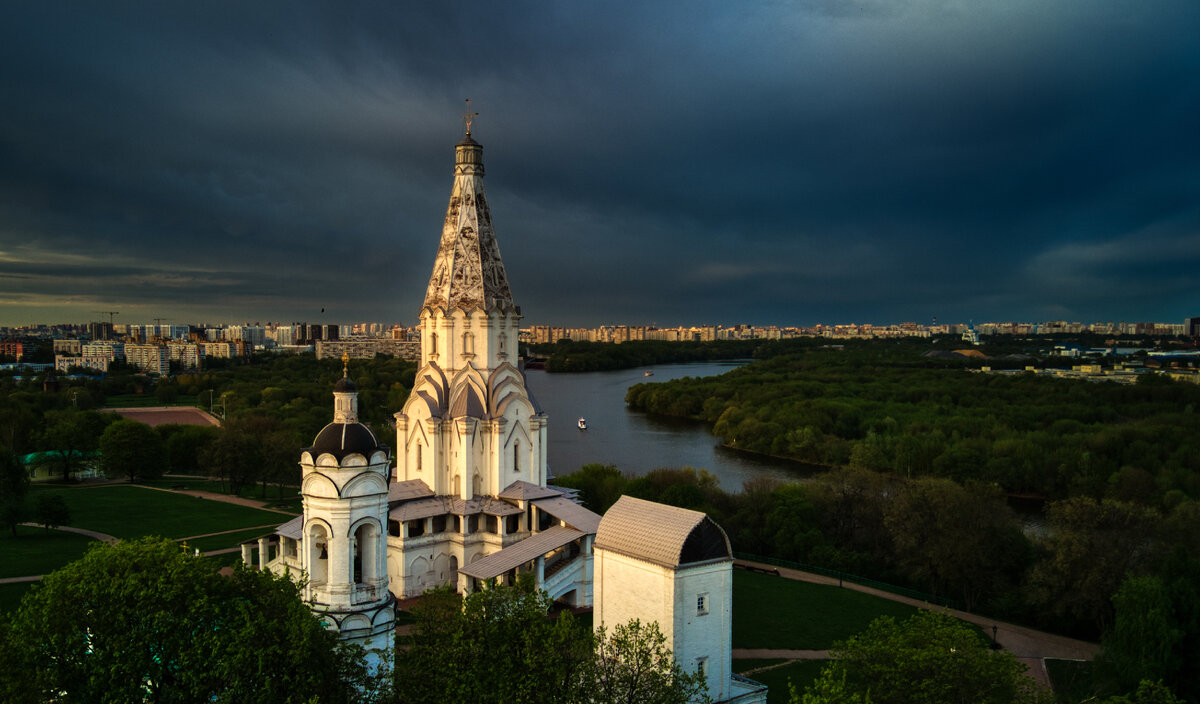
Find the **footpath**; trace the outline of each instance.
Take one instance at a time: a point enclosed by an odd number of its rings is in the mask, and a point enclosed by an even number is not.
[[[776,572],[785,578],[819,584],[839,586],[923,609],[943,611],[961,620],[977,625],[986,632],[991,632],[994,626],[996,642],[1029,667],[1028,673],[1044,686],[1051,686],[1045,666],[1045,659],[1092,660],[1100,650],[1097,644],[1048,633],[966,612],[934,605],[912,598],[865,586],[795,569],[736,559],[735,565],[743,565],[758,571]],[[734,649],[733,658],[828,659],[828,651],[745,649]]]
[[[294,517],[296,513],[267,507],[267,502],[222,494],[203,490],[190,490],[162,488],[116,481],[94,483],[80,489],[114,485],[135,486],[140,488],[186,495],[204,499],[234,504]],[[96,531],[66,526],[57,526],[54,530],[79,534],[98,540],[111,543],[118,542],[118,537]],[[268,524],[260,526],[253,526],[190,536],[178,539],[178,542],[256,529],[273,529],[277,524]],[[29,575],[16,577],[0,578],[0,584],[5,584],[40,581],[44,575]],[[239,547],[233,547],[207,551],[201,554],[205,556],[222,555],[241,551]],[[35,523],[21,523],[26,526],[42,527]]]

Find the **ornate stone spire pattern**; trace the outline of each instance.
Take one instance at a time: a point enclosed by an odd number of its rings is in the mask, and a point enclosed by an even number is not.
[[[448,310],[456,308],[469,311],[476,309],[507,311],[515,308],[483,190],[482,147],[468,134],[456,147],[455,178],[438,250],[424,303],[425,308]]]

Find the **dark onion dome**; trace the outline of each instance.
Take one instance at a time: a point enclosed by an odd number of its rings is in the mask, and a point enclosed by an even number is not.
[[[334,392],[337,393],[356,392],[357,388],[353,381],[344,375],[343,377],[339,379],[334,388]]]
[[[358,423],[330,423],[321,430],[316,437],[310,450],[314,460],[321,455],[327,453],[331,454],[340,462],[346,457],[352,454],[360,454],[369,461],[373,453],[381,448],[372,432],[365,425]]]

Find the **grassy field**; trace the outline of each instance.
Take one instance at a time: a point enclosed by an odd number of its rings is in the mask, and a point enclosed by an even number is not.
[[[733,672],[745,676],[768,686],[768,704],[787,704],[790,697],[788,685],[789,681],[796,686],[797,690],[802,692],[807,685],[817,678],[826,661],[818,660],[805,660],[788,662],[783,660],[756,660],[745,659],[732,661]],[[779,663],[781,665],[747,675],[747,671]]]
[[[82,556],[94,539],[86,536],[54,530],[47,532],[42,528],[18,526],[16,538],[6,531],[0,537],[0,578],[45,574]]]
[[[302,505],[298,486],[285,486],[281,491],[276,485],[269,485],[264,493],[260,485],[243,486],[237,495],[243,498],[266,502],[268,507],[301,513]],[[167,489],[182,489],[207,491],[229,495],[228,485],[216,480],[186,477],[165,477],[157,480],[138,481],[139,484]]]
[[[812,584],[743,570],[734,570],[733,648],[828,649],[835,641],[844,639],[861,631],[875,618],[884,614],[902,620],[917,612],[916,608],[855,591],[833,586]]]
[[[122,485],[106,485],[94,487],[34,487],[31,494],[54,493],[62,495],[69,508],[73,526],[97,531],[124,538],[154,535],[177,538],[251,526],[282,523],[290,518],[283,514],[161,491]]]
[[[24,595],[35,582],[23,582],[19,583],[0,584],[0,616],[15,610],[19,605],[20,601]]]
[[[1093,663],[1070,660],[1048,658],[1045,662],[1047,672],[1051,679],[1056,696],[1056,701],[1065,702],[1082,702],[1095,698],[1096,690]]]

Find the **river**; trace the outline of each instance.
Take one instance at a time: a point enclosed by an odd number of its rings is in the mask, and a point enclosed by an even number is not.
[[[653,367],[653,376],[645,377],[646,368],[604,372],[547,374],[544,370],[526,370],[527,386],[550,418],[547,455],[552,474],[564,475],[590,463],[611,464],[623,472],[640,476],[655,468],[689,466],[714,473],[725,491],[740,492],[745,481],[761,475],[787,481],[803,481],[821,468],[801,463],[739,452],[721,447],[704,422],[650,415],[629,410],[623,399],[628,388],[637,383],[666,381],[689,376],[698,377],[718,375],[745,363],[732,361],[664,365]],[[1016,511],[1030,536],[1047,534],[1041,503],[1015,500],[1009,502]],[[578,430],[577,418],[586,417],[588,430]]]
[[[704,422],[650,415],[629,410],[623,402],[627,389],[637,383],[666,381],[689,376],[698,377],[718,375],[745,363],[731,361],[664,365],[653,367],[653,376],[645,377],[646,368],[602,372],[549,374],[542,370],[526,370],[527,386],[550,419],[547,455],[551,473],[558,475],[569,474],[587,463],[611,464],[624,472],[641,475],[655,468],[688,466],[709,471],[720,479],[720,486],[727,491],[740,492],[744,482],[760,475],[786,480],[800,479],[813,470],[800,463],[742,453],[721,447]],[[586,417],[588,430],[578,430],[577,420]]]

